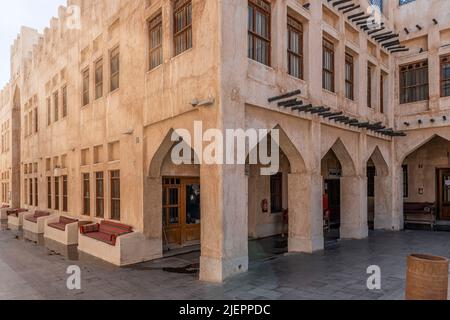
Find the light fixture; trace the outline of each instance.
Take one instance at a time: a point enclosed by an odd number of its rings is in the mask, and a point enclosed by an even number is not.
[[[201,100],[195,99],[191,102],[191,105],[194,107],[210,106],[214,104],[215,103],[215,99],[213,98],[208,98],[210,99],[199,101]]]

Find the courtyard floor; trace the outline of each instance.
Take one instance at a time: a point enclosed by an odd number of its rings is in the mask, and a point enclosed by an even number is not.
[[[51,251],[41,244],[23,239],[21,232],[2,229],[0,233],[0,299],[178,299],[182,300],[203,299],[403,299],[404,293],[407,255],[411,253],[425,253],[450,257],[450,233],[419,231],[389,232],[371,232],[370,237],[364,240],[339,241],[328,245],[327,250],[310,255],[304,254],[279,254],[277,249],[271,253],[269,241],[251,241],[249,247],[251,261],[248,273],[242,274],[228,280],[223,284],[211,284],[198,281],[197,267],[199,252],[192,252],[126,268],[118,268],[91,257],[77,254],[76,251],[63,255]],[[69,291],[66,286],[67,266],[76,265],[81,268],[81,290]],[[366,271],[369,265],[378,265],[381,269],[381,290],[369,291],[366,286],[368,275]]]

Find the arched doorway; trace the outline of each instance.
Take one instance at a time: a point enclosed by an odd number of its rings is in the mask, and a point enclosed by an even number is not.
[[[200,175],[200,166],[197,162],[195,153],[188,143],[182,139],[176,142],[171,141],[173,130],[171,130],[155,154],[150,165],[150,176],[146,184],[144,198],[147,205],[144,209],[144,233],[151,237],[160,237],[162,243],[163,251],[171,250],[200,244],[201,234],[201,198]],[[181,165],[174,159],[174,155],[185,160]]]
[[[392,193],[392,184],[389,179],[389,167],[383,155],[377,146],[367,161],[366,169],[367,175],[367,209],[368,227],[370,230],[379,229],[384,229],[387,224],[390,220],[392,206],[390,205]]]
[[[332,241],[340,238],[340,230],[341,192],[340,178],[342,174],[342,166],[333,149],[330,149],[321,161],[321,174],[323,178],[323,198],[324,220],[324,233],[325,241]]]
[[[258,244],[250,243],[249,248],[250,258],[282,253],[287,251],[292,252],[310,252],[322,247],[321,243],[317,244],[314,239],[317,235],[314,229],[317,225],[316,221],[312,218],[313,214],[311,207],[316,207],[311,204],[312,190],[311,179],[306,173],[306,165],[299,151],[282,128],[278,126],[273,129],[278,131],[278,141],[273,140],[269,134],[270,149],[276,150],[278,154],[279,166],[277,171],[270,175],[261,174],[261,169],[268,166],[250,161],[250,155],[247,159],[246,172],[248,180],[248,228],[250,240],[264,238]],[[254,152],[258,153],[260,143],[250,153]],[[276,148],[271,148],[272,144],[277,144]]]
[[[450,220],[450,141],[443,137],[436,135],[409,153],[402,162],[403,180],[403,202],[405,227],[410,228],[417,228],[429,230],[433,228],[440,230],[449,230]],[[415,214],[415,211],[422,214]]]
[[[321,163],[322,185],[322,191],[324,224],[325,230],[324,235],[327,240],[334,240],[338,238],[349,239],[359,239],[367,237],[368,233],[367,222],[367,179],[365,175],[358,174],[353,160],[341,139],[337,139],[330,149],[326,151]],[[330,199],[334,202],[334,208],[331,208]],[[327,214],[330,226],[327,231]],[[331,218],[336,221],[332,224]],[[338,208],[335,207],[337,202]],[[334,209],[334,213],[330,211]]]

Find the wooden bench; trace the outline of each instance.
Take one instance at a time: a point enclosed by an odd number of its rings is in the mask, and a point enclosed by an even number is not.
[[[27,209],[19,208],[21,209],[11,209],[6,211],[8,222],[8,226],[14,228],[19,228],[23,226],[23,217],[27,214],[29,213]]]
[[[111,221],[102,221],[98,223],[80,226],[79,230],[78,245],[78,251],[98,258],[118,266],[125,266],[160,258],[162,257],[162,243],[161,239],[153,239],[145,237],[141,232],[136,231],[130,226]]]
[[[133,231],[131,226],[126,225],[114,222],[105,220],[98,224],[86,225],[80,227],[80,233],[83,235],[97,240],[108,244],[114,246],[116,245],[117,237],[126,234],[130,233]]]
[[[50,212],[45,211],[35,210],[32,212],[24,215],[23,220],[23,229],[32,233],[37,234],[44,234],[45,224],[46,220],[52,217],[53,217],[50,213]]]
[[[64,216],[60,216],[56,215],[46,220],[45,224],[44,233],[44,238],[49,239],[64,245],[67,246],[78,245],[78,230],[80,225],[89,224],[93,223],[90,221],[81,221],[77,219]]]
[[[0,209],[0,220],[7,220],[8,218],[7,211],[10,210],[10,206],[7,204],[2,204],[1,208]]]
[[[404,221],[405,225],[410,224],[415,224],[430,225],[431,230],[433,230],[436,221],[435,210],[435,204],[426,202],[420,203],[422,202],[410,202],[408,203],[404,203]]]

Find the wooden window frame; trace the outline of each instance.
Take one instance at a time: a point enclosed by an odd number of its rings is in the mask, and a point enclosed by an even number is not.
[[[90,216],[91,212],[90,197],[90,173],[82,173],[82,199],[83,197],[82,214],[84,216]]]
[[[90,104],[90,89],[89,91],[90,83],[90,70],[91,69],[87,68],[82,71],[82,107],[84,107]],[[85,85],[86,83],[86,87]]]
[[[110,92],[114,92],[120,88],[120,47],[116,47],[110,50],[109,57],[109,61],[110,81]],[[117,57],[117,70],[113,72],[113,60],[116,59]],[[113,87],[113,82],[116,77],[117,77],[117,87]]]
[[[162,12],[158,12],[154,17],[150,18],[148,22],[149,54],[149,70],[152,70],[159,66],[163,64],[163,53],[162,49],[163,41],[163,33],[162,16]],[[153,47],[152,46],[152,35],[154,31],[159,32],[159,44]],[[153,58],[155,53],[159,54],[158,57],[158,61],[153,65]]]
[[[51,113],[51,97],[48,97],[47,100],[47,126],[50,126],[52,122]]]
[[[192,0],[175,0],[174,5],[173,17],[174,25],[174,29],[173,27],[174,32],[173,36],[174,46],[174,57],[192,48],[193,46],[193,40],[192,23],[193,21]],[[183,11],[183,20],[184,22],[181,28],[178,31],[177,20],[177,14]],[[184,40],[184,46],[185,46],[183,50],[177,51],[177,39],[182,37]],[[187,21],[188,13],[187,15],[187,10],[189,6],[191,11],[190,20],[189,24]],[[190,43],[188,42],[190,37]]]
[[[63,201],[62,210],[64,212],[68,212],[68,177],[67,175],[63,175],[62,178],[62,203]]]
[[[103,97],[104,70],[103,59],[104,58],[99,58],[94,64],[94,79],[95,85],[94,83],[95,91],[95,100],[97,100]],[[100,68],[100,77],[98,77],[98,72]]]
[[[277,174],[270,176],[270,190],[271,208],[271,212],[272,214],[281,213],[283,210],[283,174],[281,173],[277,173]],[[274,189],[274,184],[277,184],[277,189],[280,189],[276,193]],[[276,203],[278,203],[280,207],[275,207]]]
[[[39,121],[38,113],[38,109],[36,106],[34,109],[34,133],[38,133],[39,129],[39,124],[38,119]]]
[[[39,196],[38,187],[38,178],[34,178],[34,182],[35,194],[34,193],[35,199],[34,198],[35,204],[35,206],[38,207],[39,205],[39,198],[38,194]]]
[[[55,177],[53,178],[54,186],[54,210],[60,211],[60,183],[59,178],[61,177]]]
[[[121,221],[121,212],[120,208],[121,202],[120,191],[121,193],[120,184],[120,170],[113,170],[109,172],[110,178],[110,216],[111,220]],[[118,196],[114,194],[115,191],[114,184],[118,182]],[[118,216],[114,214],[114,208],[117,208],[118,205]]]
[[[408,198],[409,196],[409,176],[408,165],[402,165],[403,175],[403,198]]]
[[[345,86],[346,84],[345,91],[345,95],[347,99],[354,101],[354,58],[351,54],[347,53],[345,55],[345,68],[347,68],[347,64],[350,68],[350,78],[351,79],[347,78],[347,73],[345,70]],[[349,86],[351,90],[350,91],[348,96],[347,94],[347,85]]]
[[[400,104],[405,104],[417,102],[425,101],[429,100],[429,65],[428,60],[422,60],[420,61],[406,64],[400,66],[399,71],[399,90]],[[418,84],[416,83],[410,86],[406,86],[406,78],[405,83],[404,87],[402,84],[403,75],[405,75],[411,71],[417,72],[424,69],[427,69],[427,78],[426,82]],[[425,93],[426,91],[426,96],[422,99],[416,98],[415,100],[411,98],[406,99],[406,90],[411,89],[416,90],[422,88],[420,87],[426,88]]]
[[[369,63],[367,66],[367,107],[371,109],[373,108],[372,99],[372,86],[373,88],[372,81],[372,67]]]
[[[266,16],[268,24],[267,23],[268,38],[264,37],[253,30],[248,25],[248,41],[252,41],[253,53],[251,56],[250,54],[250,50],[248,50],[248,58],[268,66],[272,65],[271,64],[271,50],[272,46],[271,37],[271,17],[272,19],[271,10],[271,3],[266,0],[248,0],[248,11],[251,7],[253,10],[252,20],[253,22],[253,26],[256,26],[256,11]],[[266,55],[267,57],[267,61],[259,61],[257,58],[257,54],[256,45],[257,39],[267,44],[267,50]],[[250,42],[248,45],[250,46]]]
[[[304,79],[304,54],[303,56],[304,49],[303,40],[304,42],[303,24],[297,19],[293,16],[288,14],[287,18],[288,22],[287,27],[288,45],[287,49],[288,61],[288,72],[290,75],[300,79]],[[291,34],[294,33],[298,34],[299,52],[292,51]],[[291,61],[291,57],[299,59],[299,76],[295,75],[292,69]]]
[[[52,179],[49,175],[47,178],[47,207],[48,209],[52,209]]]
[[[28,181],[29,194],[27,195],[29,196],[28,203],[29,205],[33,205],[34,197],[33,183],[33,179],[31,178],[29,178]]]
[[[105,185],[104,176],[104,172],[96,172],[95,175],[95,197],[96,201],[95,210],[95,214],[97,218],[104,218],[105,210],[105,197],[104,199],[105,191],[104,187]],[[101,193],[99,190],[99,185],[100,181],[102,186],[101,189]],[[101,204],[101,211],[100,213],[99,206],[100,202]]]
[[[444,67],[445,63],[450,65],[450,54],[439,57],[441,58],[440,59],[440,91],[441,97],[446,97],[450,96],[450,76],[447,78],[443,78],[445,77],[444,72]],[[448,93],[446,96],[445,92],[445,88],[447,84],[448,88]]]
[[[334,93],[335,91],[335,46],[333,42],[325,38],[324,37],[322,42],[323,56],[323,62],[322,71],[323,83],[322,87],[326,90]],[[332,63],[331,69],[327,69],[325,65],[325,57],[327,53],[329,53],[331,58],[331,65]],[[331,88],[326,88],[325,81],[327,75],[331,75]]]
[[[61,88],[62,102],[62,118],[63,118],[67,117],[68,113],[67,104],[68,100],[67,99],[67,85],[65,85]]]

